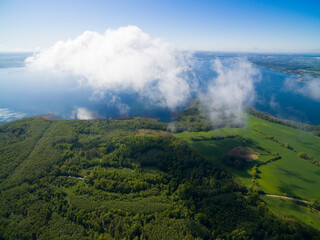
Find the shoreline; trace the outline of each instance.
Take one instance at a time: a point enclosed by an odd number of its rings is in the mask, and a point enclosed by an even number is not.
[[[300,73],[296,73],[288,72],[285,70],[280,70],[272,68],[270,68],[256,64],[257,66],[262,68],[270,70],[279,72],[289,74],[294,75],[300,78],[295,81],[304,82],[304,75],[303,77]]]

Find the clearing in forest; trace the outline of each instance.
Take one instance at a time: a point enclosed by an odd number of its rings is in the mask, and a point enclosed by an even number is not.
[[[260,155],[259,153],[247,147],[240,146],[236,146],[238,147],[233,148],[226,153],[230,156],[232,156],[241,157],[245,159],[247,160],[245,161],[253,161],[258,159]]]

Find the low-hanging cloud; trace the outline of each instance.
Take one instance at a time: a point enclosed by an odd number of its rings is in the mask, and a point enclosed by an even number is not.
[[[259,74],[258,70],[244,58],[224,60],[217,59],[213,62],[212,69],[217,72],[217,78],[210,82],[206,81],[202,84],[207,84],[205,93],[199,91],[197,77],[192,70],[193,61],[189,54],[179,51],[165,41],[152,38],[136,26],[128,26],[113,30],[108,30],[103,34],[87,31],[73,40],[61,41],[49,48],[26,59],[28,69],[39,72],[54,72],[71,74],[79,79],[79,84],[91,87],[95,93],[90,100],[109,97],[106,106],[115,106],[121,115],[129,115],[130,106],[122,102],[121,92],[137,94],[138,98],[147,104],[154,104],[174,109],[186,103],[190,96],[204,98],[210,112],[210,117],[214,120],[222,118],[235,121],[239,121],[245,103],[249,103],[254,97],[254,82]],[[73,113],[74,118],[81,119],[92,119],[98,116],[84,108],[77,108]]]
[[[81,107],[77,108],[72,112],[72,117],[71,117],[72,119],[85,120],[91,120],[96,119],[98,118],[97,114],[94,113],[85,108]]]
[[[129,111],[130,107],[126,104],[121,102],[121,98],[117,96],[113,95],[110,101],[109,100],[109,104],[115,106],[118,110],[121,115],[128,115],[129,113]]]
[[[26,113],[16,112],[13,111],[7,108],[0,108],[0,124],[15,120],[20,119],[26,116],[27,115]]]
[[[203,98],[209,111],[210,116],[213,121],[217,121],[222,119],[229,120],[235,123],[242,123],[243,121],[242,116],[244,105],[251,103],[254,99],[255,95],[254,84],[255,81],[259,80],[260,76],[260,71],[244,58],[234,58],[236,59],[223,60],[217,59],[213,62],[212,67],[219,75],[209,83],[207,92],[204,94]]]
[[[27,68],[37,71],[67,72],[79,77],[83,83],[93,88],[94,91],[100,95],[108,91],[119,92],[129,90],[138,93],[141,98],[146,98],[150,103],[168,107],[173,109],[182,104],[186,101],[190,93],[190,88],[189,81],[185,74],[188,70],[185,56],[168,43],[159,39],[153,39],[136,26],[128,26],[113,30],[107,30],[103,35],[96,32],[87,31],[73,40],[64,41],[60,41],[50,48],[34,55],[26,59]],[[116,102],[125,113],[128,110],[117,100]]]
[[[317,101],[320,101],[320,77],[313,77],[309,75],[305,75],[303,79],[303,82],[300,82],[293,78],[287,78],[284,83],[284,88],[283,90],[287,91],[291,91],[302,95]]]

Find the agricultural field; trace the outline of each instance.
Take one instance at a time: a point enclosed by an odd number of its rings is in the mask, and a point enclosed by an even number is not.
[[[298,201],[277,198],[263,197],[262,198],[266,203],[267,207],[274,213],[277,215],[282,216],[291,217],[297,219],[297,220],[313,227],[316,229],[320,230],[320,216],[319,211],[312,209],[308,208],[305,204],[297,202]]]
[[[261,192],[277,195],[286,196],[302,199],[309,201],[313,199],[320,201],[320,168],[318,164],[320,157],[320,137],[316,136],[311,133],[301,130],[274,123],[249,115],[245,127],[235,128],[226,127],[219,129],[206,132],[185,132],[173,134],[174,136],[187,142],[193,149],[202,154],[219,166],[231,172],[240,182],[248,187],[254,182]],[[226,165],[221,160],[223,156],[227,154],[230,149],[243,145],[259,153],[259,158],[252,161],[248,161],[244,167],[240,169]],[[289,210],[293,211],[290,203],[286,204],[282,203],[282,209],[288,207],[288,215],[302,221],[301,214],[289,214]],[[271,210],[276,209],[280,199],[266,201]],[[302,152],[311,158],[309,159],[302,158],[297,155]],[[304,213],[312,213],[305,207],[301,207]],[[268,161],[268,159],[273,159],[275,155],[278,159]],[[224,139],[218,139],[224,136],[230,136]],[[317,211],[311,215],[317,216]],[[284,216],[286,211],[280,213]],[[313,225],[311,223],[307,221],[306,224]],[[275,210],[276,215],[280,211]],[[280,200],[284,202],[290,200]],[[253,173],[256,166],[255,173]]]

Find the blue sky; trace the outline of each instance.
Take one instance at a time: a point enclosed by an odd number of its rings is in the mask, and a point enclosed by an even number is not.
[[[65,40],[74,38],[87,30],[103,33],[108,28],[116,29],[122,26],[135,25],[153,37],[159,37],[182,49],[199,50],[230,51],[283,52],[320,52],[320,0],[311,1],[263,0],[258,1],[240,0],[211,1],[199,0],[190,1],[144,0],[85,1],[57,0],[52,1],[40,0],[0,0],[0,51],[33,51],[37,49],[45,49],[60,40]]]

